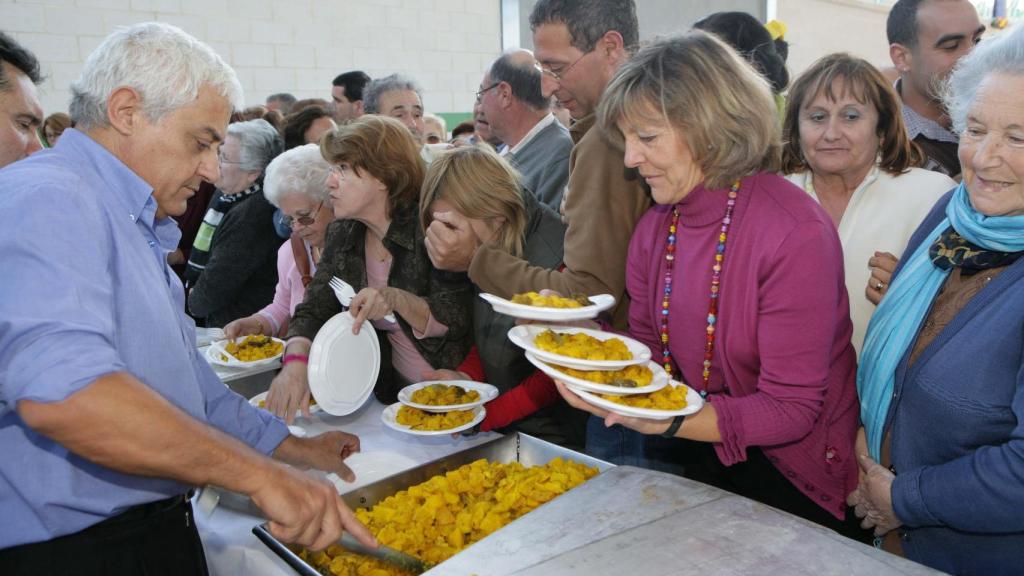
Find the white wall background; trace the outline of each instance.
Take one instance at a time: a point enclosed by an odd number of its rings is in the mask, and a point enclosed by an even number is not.
[[[270,93],[288,91],[300,98],[313,97],[330,98],[330,82],[338,73],[361,68],[374,78],[398,71],[412,75],[424,86],[424,106],[432,112],[463,112],[472,109],[474,95],[486,65],[501,52],[499,0],[0,0],[0,27],[37,54],[47,78],[40,91],[46,113],[67,109],[69,85],[77,77],[86,56],[117,26],[151,20],[171,22],[210,44],[238,72],[248,104],[261,104]]]
[[[845,51],[862,58],[881,68],[892,66],[886,32],[886,22],[890,6],[875,4],[854,0],[778,0],[776,18],[787,25],[786,39],[790,45],[788,66],[793,80],[820,57],[834,52]]]

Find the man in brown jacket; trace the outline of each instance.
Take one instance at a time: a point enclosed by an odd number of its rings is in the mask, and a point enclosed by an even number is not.
[[[466,221],[451,213],[439,213],[426,232],[425,241],[430,258],[438,269],[468,272],[471,280],[482,290],[504,297],[532,290],[551,289],[564,294],[612,294],[618,301],[612,320],[617,328],[627,327],[628,299],[625,293],[625,264],[629,241],[637,221],[650,205],[650,198],[635,170],[624,168],[624,150],[610,141],[595,125],[595,110],[610,79],[638,42],[638,28],[634,0],[540,0],[530,15],[536,58],[542,70],[542,89],[546,97],[553,94],[575,119],[570,131],[575,144],[570,159],[570,174],[564,211],[568,224],[564,247],[564,270],[536,267],[497,248],[478,244]]]

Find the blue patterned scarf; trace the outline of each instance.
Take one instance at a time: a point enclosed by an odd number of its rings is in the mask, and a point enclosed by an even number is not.
[[[870,320],[857,374],[857,386],[861,404],[861,420],[865,427],[870,455],[879,461],[885,423],[893,394],[897,365],[915,338],[919,328],[952,267],[941,267],[933,263],[930,253],[933,240],[942,236],[950,228],[970,244],[988,251],[1011,253],[1024,251],[1024,216],[1007,216],[987,217],[972,209],[965,186],[961,183],[955,191],[946,209],[946,216],[910,256],[904,255],[904,265]]]

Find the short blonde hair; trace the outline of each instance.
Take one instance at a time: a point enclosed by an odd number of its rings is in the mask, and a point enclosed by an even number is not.
[[[420,221],[425,230],[433,220],[431,205],[435,200],[443,199],[451,203],[463,217],[488,221],[497,218],[504,218],[506,222],[498,229],[498,245],[511,255],[520,256],[523,250],[523,236],[526,225],[526,213],[519,176],[509,164],[488,147],[481,145],[456,148],[439,154],[428,167],[423,184],[420,200]]]
[[[762,171],[777,172],[781,146],[777,109],[769,83],[746,61],[724,42],[703,31],[692,31],[685,34],[656,40],[644,47],[616,73],[602,97],[598,112],[598,119],[602,127],[614,137],[621,137],[617,124],[620,119],[660,123],[666,121],[681,134],[705,176],[705,185],[710,188],[724,188],[740,178]]]
[[[322,156],[332,164],[348,163],[357,173],[365,171],[382,182],[388,190],[387,213],[392,216],[396,209],[415,205],[424,176],[424,165],[419,153],[419,147],[409,129],[399,121],[392,118],[374,115],[365,115],[326,134],[321,139],[320,148]]]

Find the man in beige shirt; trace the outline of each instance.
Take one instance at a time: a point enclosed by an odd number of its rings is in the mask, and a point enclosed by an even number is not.
[[[624,150],[612,143],[595,126],[595,112],[607,84],[638,42],[638,24],[633,0],[540,0],[530,15],[536,58],[542,71],[542,89],[545,96],[553,95],[573,116],[571,135],[575,143],[570,160],[570,174],[564,213],[568,222],[564,246],[564,269],[554,270],[535,266],[496,247],[478,244],[466,221],[454,213],[438,213],[426,233],[425,244],[435,266],[443,270],[468,271],[471,280],[482,290],[504,297],[532,290],[550,289],[565,294],[611,294],[618,300],[611,319],[619,329],[627,326],[628,300],[625,293],[625,264],[629,241],[638,218],[650,207],[650,198],[635,170],[623,167]]]

